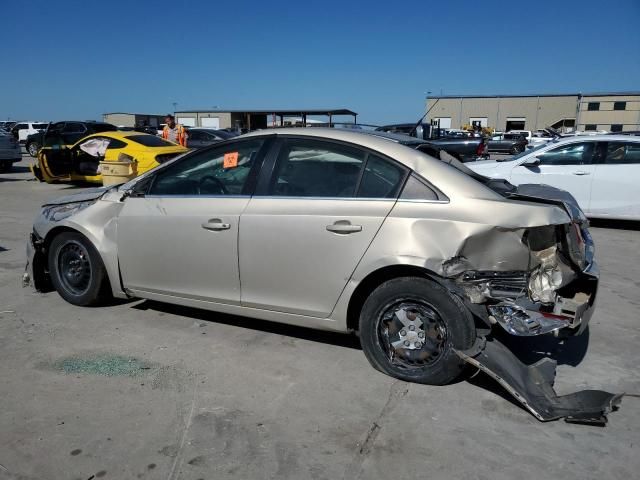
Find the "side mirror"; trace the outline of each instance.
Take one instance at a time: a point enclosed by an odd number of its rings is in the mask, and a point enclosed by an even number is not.
[[[527,167],[532,167],[539,166],[541,162],[540,163],[540,159],[534,156],[535,157],[532,157],[523,162],[521,165]]]

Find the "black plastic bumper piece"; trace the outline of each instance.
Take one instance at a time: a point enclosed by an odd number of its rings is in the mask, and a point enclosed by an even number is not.
[[[529,411],[542,422],[564,418],[567,422],[606,426],[607,414],[619,407],[623,394],[615,394],[598,390],[585,390],[562,396],[558,396],[553,388],[557,362],[547,357],[532,365],[525,365],[504,345],[494,338],[481,338],[469,351],[455,351],[461,359],[486,373],[497,381]]]

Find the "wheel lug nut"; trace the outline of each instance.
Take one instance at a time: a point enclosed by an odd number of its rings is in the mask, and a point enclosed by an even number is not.
[[[403,337],[406,336],[406,332],[404,329],[400,331],[399,335]]]
[[[413,331],[415,330],[415,326],[414,325],[410,325],[409,328],[409,330]]]
[[[415,348],[421,349],[420,348],[422,347],[422,343],[418,341],[419,342],[415,342],[414,344]]]
[[[408,347],[410,346],[410,342],[409,341],[405,341],[404,344],[407,348]]]
[[[424,338],[425,334],[424,336],[424,332],[419,332],[418,335],[419,338]]]

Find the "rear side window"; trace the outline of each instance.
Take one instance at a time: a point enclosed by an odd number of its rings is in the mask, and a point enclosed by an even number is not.
[[[640,142],[636,143],[618,142],[608,142],[607,151],[605,159],[605,164],[640,164]]]
[[[418,200],[434,201],[439,199],[438,194],[424,182],[414,175],[411,175],[408,179],[400,196],[400,200],[411,200],[420,201]]]
[[[591,164],[593,156],[595,142],[582,142],[558,147],[544,153],[538,154],[537,157],[540,161],[542,165],[576,165]]]
[[[33,129],[39,130],[43,130],[47,128],[48,124],[46,123],[37,123],[33,124]]]
[[[366,153],[356,148],[330,142],[306,139],[287,139],[282,146],[276,164],[276,171],[268,195],[281,196],[310,197],[351,197],[355,196],[361,170],[365,160]]]
[[[370,154],[367,159],[365,169],[360,184],[357,196],[361,198],[396,198],[400,187],[405,176],[405,170],[399,166],[391,162],[374,155]]]
[[[175,147],[176,145],[161,138],[153,135],[145,134],[137,135],[128,136],[127,139],[141,145],[149,147]]]

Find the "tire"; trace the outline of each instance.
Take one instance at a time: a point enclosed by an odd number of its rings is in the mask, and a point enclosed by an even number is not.
[[[36,158],[37,158],[37,154],[40,148],[40,145],[36,142],[32,142],[27,145],[27,151],[31,157]]]
[[[359,322],[361,344],[365,355],[374,368],[395,378],[412,382],[435,385],[443,385],[452,382],[463,372],[465,365],[452,349],[466,350],[473,345],[476,335],[473,318],[460,300],[439,284],[424,278],[416,277],[404,277],[386,281],[374,290],[366,300],[361,311]]]
[[[55,237],[51,242],[48,253],[48,266],[52,283],[54,287],[63,299],[72,304],[80,306],[94,306],[102,304],[112,296],[105,267],[96,249],[87,238],[76,232],[63,232]]]
[[[511,147],[510,152],[513,156],[514,155],[521,153],[522,149],[516,145],[515,145]]]
[[[0,173],[5,173],[10,171],[12,167],[12,162],[10,161],[0,161]]]

